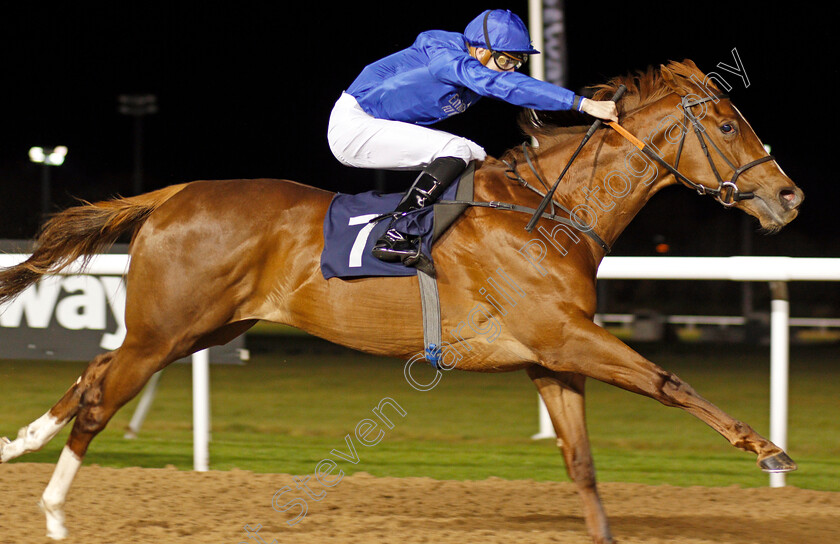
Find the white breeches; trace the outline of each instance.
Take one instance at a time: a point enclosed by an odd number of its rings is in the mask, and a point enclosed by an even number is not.
[[[470,140],[435,129],[403,122],[375,118],[364,111],[352,95],[343,92],[331,112],[328,128],[328,140],[331,151],[341,163],[353,167],[389,170],[420,170],[437,157],[458,157],[468,163],[474,160],[483,160],[487,157],[484,149]]]

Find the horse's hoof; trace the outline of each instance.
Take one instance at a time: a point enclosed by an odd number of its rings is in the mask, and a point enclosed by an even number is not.
[[[764,472],[771,473],[787,473],[798,469],[797,465],[785,452],[781,452],[772,456],[759,460],[759,466]]]
[[[42,498],[38,503],[39,508],[46,516],[46,527],[47,529],[46,536],[53,540],[63,540],[68,537],[68,532],[65,526],[64,519],[64,513],[61,507],[49,507]]]

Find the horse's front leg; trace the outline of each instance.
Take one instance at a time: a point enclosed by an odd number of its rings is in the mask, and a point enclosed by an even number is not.
[[[733,418],[695,392],[691,386],[672,373],[663,369],[644,358],[608,332],[582,317],[564,325],[561,351],[542,365],[552,370],[578,373],[652,398],[667,406],[680,407],[703,421],[722,435],[733,445],[743,450],[756,453],[759,467],[768,472],[787,472],[798,468],[782,449],[757,433],[748,425]]]
[[[527,373],[536,386],[546,406],[558,439],[558,445],[563,453],[569,477],[575,482],[582,500],[586,525],[595,544],[609,544],[613,543],[608,521],[597,491],[596,477],[585,420],[585,404],[584,395],[585,377],[577,374],[555,372],[536,365],[527,369]]]

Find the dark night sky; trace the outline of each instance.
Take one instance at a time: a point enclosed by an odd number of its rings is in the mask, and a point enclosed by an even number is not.
[[[509,2],[505,6],[469,2],[347,2],[334,9],[309,3],[208,4],[158,8],[18,7],[5,14],[1,22],[3,114],[0,120],[0,239],[31,236],[39,220],[39,168],[27,161],[27,150],[32,145],[67,145],[71,151],[64,166],[52,171],[56,207],[70,203],[70,196],[96,200],[115,194],[131,194],[132,121],[117,113],[116,96],[122,93],[155,93],[160,111],[146,120],[144,149],[147,190],[192,179],[280,177],[344,192],[360,192],[374,187],[374,172],[344,168],[332,157],[326,145],[326,124],[334,100],[365,64],[410,44],[419,31],[434,28],[458,30],[487,7],[508,7],[527,20],[527,2]],[[778,236],[754,238],[754,253],[838,257],[840,230],[833,212],[838,191],[829,162],[835,157],[837,106],[831,100],[838,83],[835,48],[827,17],[811,10],[801,14],[801,3],[778,9],[765,2],[623,3],[566,1],[570,63],[570,89],[607,80],[611,76],[690,57],[706,72],[720,62],[733,63],[731,50],[737,48],[750,80],[749,89],[738,82],[731,96],[785,170],[807,193],[801,216]],[[678,254],[727,255],[739,252],[740,217],[685,189],[670,188],[655,197],[625,234],[615,252],[648,253],[655,234],[666,234]],[[485,99],[466,113],[438,126],[478,140],[494,156],[524,140],[514,126],[516,108]],[[387,189],[402,190],[410,180],[402,175],[387,173]]]

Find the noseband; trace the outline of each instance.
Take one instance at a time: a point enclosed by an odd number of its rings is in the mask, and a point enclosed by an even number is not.
[[[741,192],[736,185],[738,177],[747,170],[764,162],[775,161],[774,157],[769,154],[739,167],[734,165],[707,134],[702,124],[692,111],[692,107],[714,100],[716,102],[723,98],[727,98],[726,95],[709,96],[690,101],[688,96],[682,96],[681,103],[684,114],[683,130],[678,144],[676,156],[673,167],[647,146],[642,150],[664,167],[682,183],[694,189],[701,195],[710,195],[723,205],[730,208],[739,201],[754,198],[753,192]],[[685,141],[689,122],[693,127],[694,131],[718,184],[717,188],[711,189],[701,184],[694,182],[678,171],[679,162]],[[708,143],[733,171],[732,179],[724,181],[717,168],[710,153]]]

